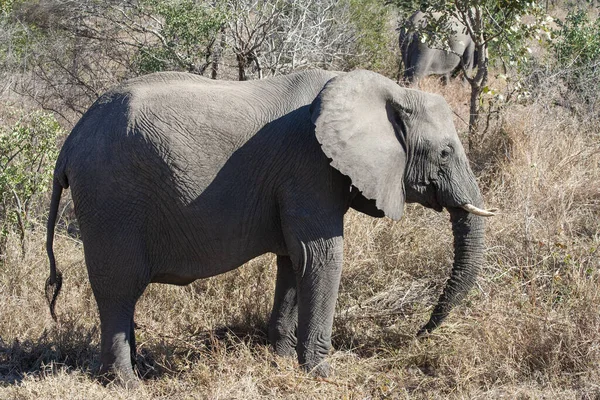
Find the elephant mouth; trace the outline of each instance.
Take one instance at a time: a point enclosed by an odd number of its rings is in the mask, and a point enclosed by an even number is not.
[[[441,200],[441,194],[434,182],[430,181],[425,182],[421,182],[411,185],[406,185],[406,200],[410,203],[417,203],[427,208],[433,209],[438,212],[442,212],[445,206]]]
[[[445,207],[449,209],[452,208],[459,208],[464,210],[471,214],[483,217],[490,217],[494,216],[498,210],[497,208],[483,209],[477,207],[469,202],[462,202],[455,205],[451,204],[444,203],[441,199],[443,193],[436,187],[435,182],[431,184],[434,188],[436,194],[433,198],[433,203],[430,207],[439,212]],[[443,206],[440,204],[446,204]]]
[[[412,185],[407,185],[406,200],[410,203],[417,203],[427,208],[433,209],[438,212],[442,212],[444,208],[440,199],[440,194],[436,186],[431,181],[426,183],[420,183]]]
[[[444,208],[439,202],[437,199],[434,199],[425,206],[429,207],[438,212],[442,212]]]
[[[443,200],[442,202],[443,195],[439,187],[437,186],[436,181],[431,181],[430,185],[428,186],[428,190],[432,191],[432,196],[428,196],[429,206],[431,208],[438,212],[442,212],[445,206]]]
[[[427,196],[421,204],[426,207],[434,210],[438,212],[442,212],[444,208],[439,198],[439,193],[433,185],[427,189],[433,191],[432,195]]]
[[[472,214],[484,217],[489,217],[494,216],[498,209],[494,208],[488,209],[481,209],[468,202],[463,202],[459,203],[444,201],[444,193],[437,186],[435,181],[431,181],[427,184],[423,184],[415,185],[407,194],[408,201],[411,202],[411,194],[417,194],[413,200],[425,207],[430,208],[438,212],[442,212],[444,208],[460,208]]]

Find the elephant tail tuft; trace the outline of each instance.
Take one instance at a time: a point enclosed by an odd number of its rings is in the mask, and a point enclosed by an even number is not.
[[[62,285],[62,274],[56,267],[56,263],[53,250],[53,246],[55,227],[61,195],[63,190],[63,186],[59,180],[55,178],[53,182],[53,187],[49,215],[47,225],[47,233],[46,248],[50,265],[50,275],[45,284],[45,293],[49,306],[51,315],[55,322],[57,318],[55,311],[56,300],[61,289]]]
[[[46,280],[45,289],[45,293],[49,306],[51,315],[54,321],[58,322],[57,316],[55,310],[56,300],[60,291],[62,287],[62,273],[54,268],[55,272],[54,279],[52,279],[52,272],[50,277]]]

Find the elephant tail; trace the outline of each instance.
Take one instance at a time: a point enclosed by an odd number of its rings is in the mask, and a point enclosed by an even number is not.
[[[55,175],[53,182],[53,187],[49,215],[47,225],[47,231],[46,248],[50,265],[50,275],[45,284],[45,293],[49,306],[51,315],[55,322],[57,318],[55,311],[56,300],[61,289],[62,285],[62,274],[56,267],[56,263],[53,248],[54,235],[56,222],[61,195],[62,195],[63,187],[59,179],[58,180]]]

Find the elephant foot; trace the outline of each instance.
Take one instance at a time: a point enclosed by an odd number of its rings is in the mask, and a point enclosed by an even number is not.
[[[124,378],[119,378],[119,385],[123,387],[128,390],[133,390],[139,388],[141,384],[140,380],[136,377],[129,377],[129,378],[122,379]]]
[[[270,341],[274,351],[278,356],[285,357],[296,357],[296,338],[286,337],[279,337],[276,339],[271,339]]]
[[[305,371],[310,375],[314,377],[321,378],[327,378],[330,374],[331,370],[330,365],[326,360],[322,360],[319,362],[308,362],[301,365],[301,368]]]
[[[326,359],[327,352],[322,351],[323,350],[311,351],[299,352],[299,359],[301,367],[306,372],[310,375],[314,377],[325,378],[330,375],[330,365]]]
[[[281,357],[295,357],[296,355],[296,351],[295,346],[292,346],[286,343],[286,344],[279,343],[273,345],[273,349],[275,353],[276,354]]]
[[[279,356],[286,357],[296,357],[296,349],[297,339],[295,333],[295,327],[292,329],[280,329],[270,328],[268,336],[269,336],[269,341],[273,349],[274,353]]]
[[[129,390],[137,389],[141,384],[140,380],[133,371],[108,369],[109,370],[102,368],[99,374],[99,378],[100,382],[106,386],[113,385],[119,386]]]

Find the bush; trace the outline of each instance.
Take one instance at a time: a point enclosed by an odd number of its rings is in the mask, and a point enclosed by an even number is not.
[[[346,68],[351,69],[358,68],[369,69],[390,76],[396,75],[398,70],[398,42],[397,33],[392,29],[390,21],[393,21],[391,8],[383,2],[371,0],[350,0],[350,22],[354,26],[356,39],[354,44],[353,53]]]
[[[163,22],[158,24],[156,36],[159,40],[154,42],[150,42],[139,48],[136,73],[140,74],[168,70],[183,70],[195,73],[202,74],[210,62],[210,55],[218,33],[223,23],[224,16],[218,7],[213,7],[191,0],[182,0],[164,1],[148,0],[141,3],[142,7],[136,12],[154,15]]]
[[[556,20],[559,28],[553,31],[554,40],[551,45],[551,49],[554,60],[553,71],[562,77],[569,90],[578,95],[580,100],[594,111],[599,100],[597,83],[600,76],[600,19],[592,21],[585,10],[570,11],[564,21]]]
[[[31,222],[30,213],[35,207],[37,199],[48,190],[52,177],[54,163],[58,154],[56,143],[58,137],[65,133],[52,114],[37,111],[24,116],[12,127],[0,127],[0,253],[4,253],[4,247],[7,235],[11,232],[18,231],[22,244],[27,230]]]

